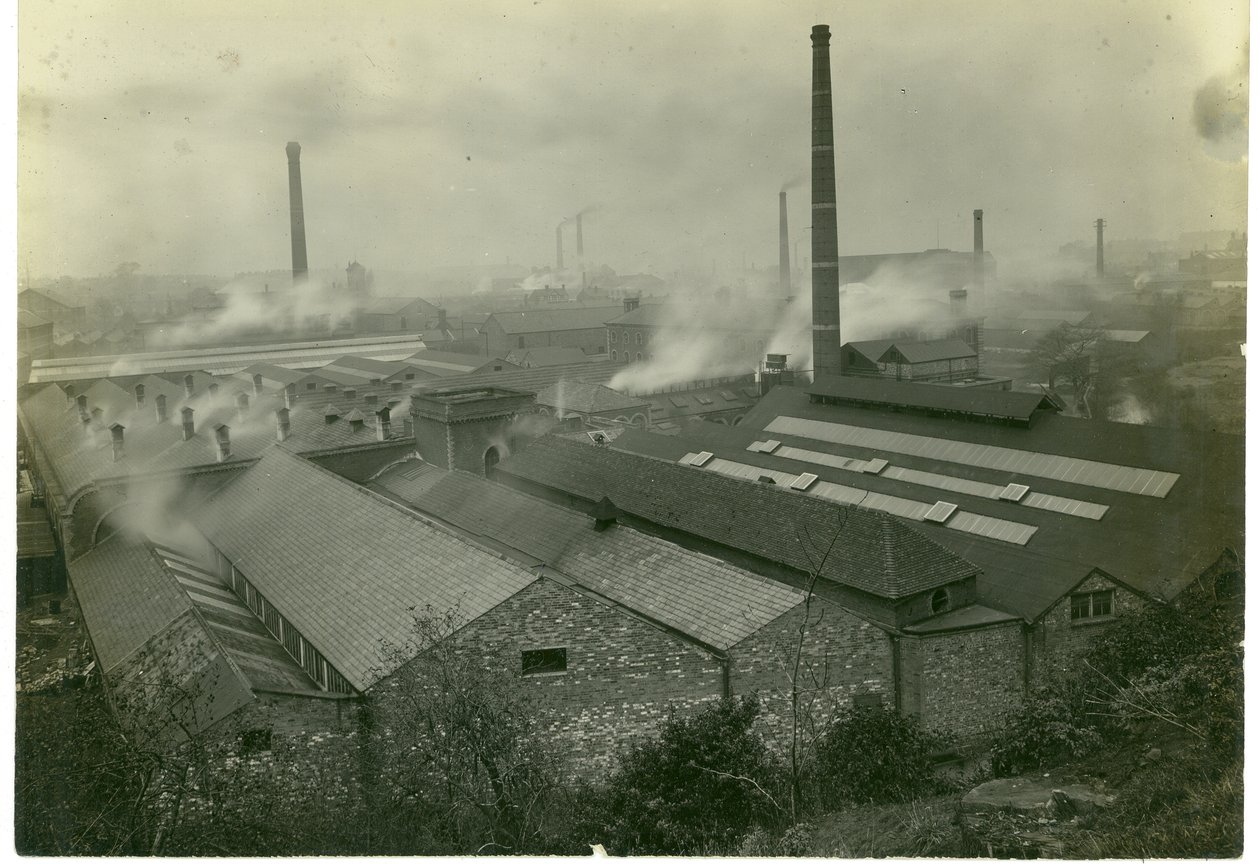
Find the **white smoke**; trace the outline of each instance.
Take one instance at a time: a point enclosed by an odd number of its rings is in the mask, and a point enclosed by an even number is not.
[[[355,311],[355,300],[345,291],[312,277],[288,290],[260,293],[254,287],[241,283],[230,283],[218,292],[226,301],[224,306],[207,321],[187,320],[168,331],[155,334],[150,347],[160,349],[226,341],[246,335],[270,332],[330,333],[349,320]]]
[[[1108,408],[1107,416],[1110,421],[1140,425],[1148,425],[1152,420],[1152,413],[1132,394],[1125,393],[1118,403]]]

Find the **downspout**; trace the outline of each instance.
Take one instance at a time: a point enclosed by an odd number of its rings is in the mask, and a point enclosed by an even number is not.
[[[903,710],[903,697],[902,690],[903,676],[900,640],[896,634],[889,633],[892,657],[894,704],[895,710],[900,714]]]

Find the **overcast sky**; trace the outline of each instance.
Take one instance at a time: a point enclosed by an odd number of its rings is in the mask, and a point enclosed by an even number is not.
[[[831,24],[841,254],[919,250],[941,246],[970,249],[970,210],[985,208],[987,246],[1000,259],[1092,237],[1091,221],[1103,215],[1112,237],[1175,237],[1180,231],[1243,228],[1246,214],[1246,3],[1221,0],[1058,0],[1052,3],[966,2],[611,2],[235,2],[172,5],[131,0],[50,0],[19,5],[19,263],[40,276],[101,274],[128,260],[150,273],[230,273],[290,266],[285,142],[300,140],[311,268],[343,266],[353,256],[374,268],[414,270],[445,264],[552,262],[556,223],[583,208],[587,254],[624,272],[772,261],[777,257],[777,192],[809,168],[810,25]],[[807,255],[808,184],[789,192],[793,236]]]

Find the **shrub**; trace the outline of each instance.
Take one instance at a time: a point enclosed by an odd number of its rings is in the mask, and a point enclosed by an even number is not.
[[[1088,711],[1088,690],[1078,678],[1070,681],[1058,681],[1034,690],[1019,708],[1007,714],[992,750],[992,768],[996,776],[1007,776],[1029,770],[1065,763],[1084,756],[1101,745],[1101,736],[1093,727]]]
[[[777,794],[783,780],[763,741],[751,729],[759,709],[756,697],[726,698],[689,717],[673,714],[662,723],[659,737],[635,745],[623,757],[588,816],[589,842],[603,842],[610,853],[621,855],[710,854],[733,850],[742,837],[758,827],[775,828],[781,820]]]
[[[925,730],[915,718],[887,708],[867,708],[844,712],[827,728],[818,744],[811,775],[824,807],[831,810],[837,802],[874,803],[905,801],[941,791],[943,783],[935,776],[933,754],[943,748],[943,740]]]

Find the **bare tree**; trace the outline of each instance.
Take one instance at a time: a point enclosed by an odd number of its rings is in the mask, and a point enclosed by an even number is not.
[[[1051,391],[1055,390],[1057,380],[1061,377],[1067,379],[1078,398],[1085,392],[1094,374],[1095,359],[1100,345],[1108,339],[1105,329],[1093,326],[1070,325],[1065,322],[1041,337],[1034,346],[1029,357],[1029,365],[1038,375],[1045,374]]]

